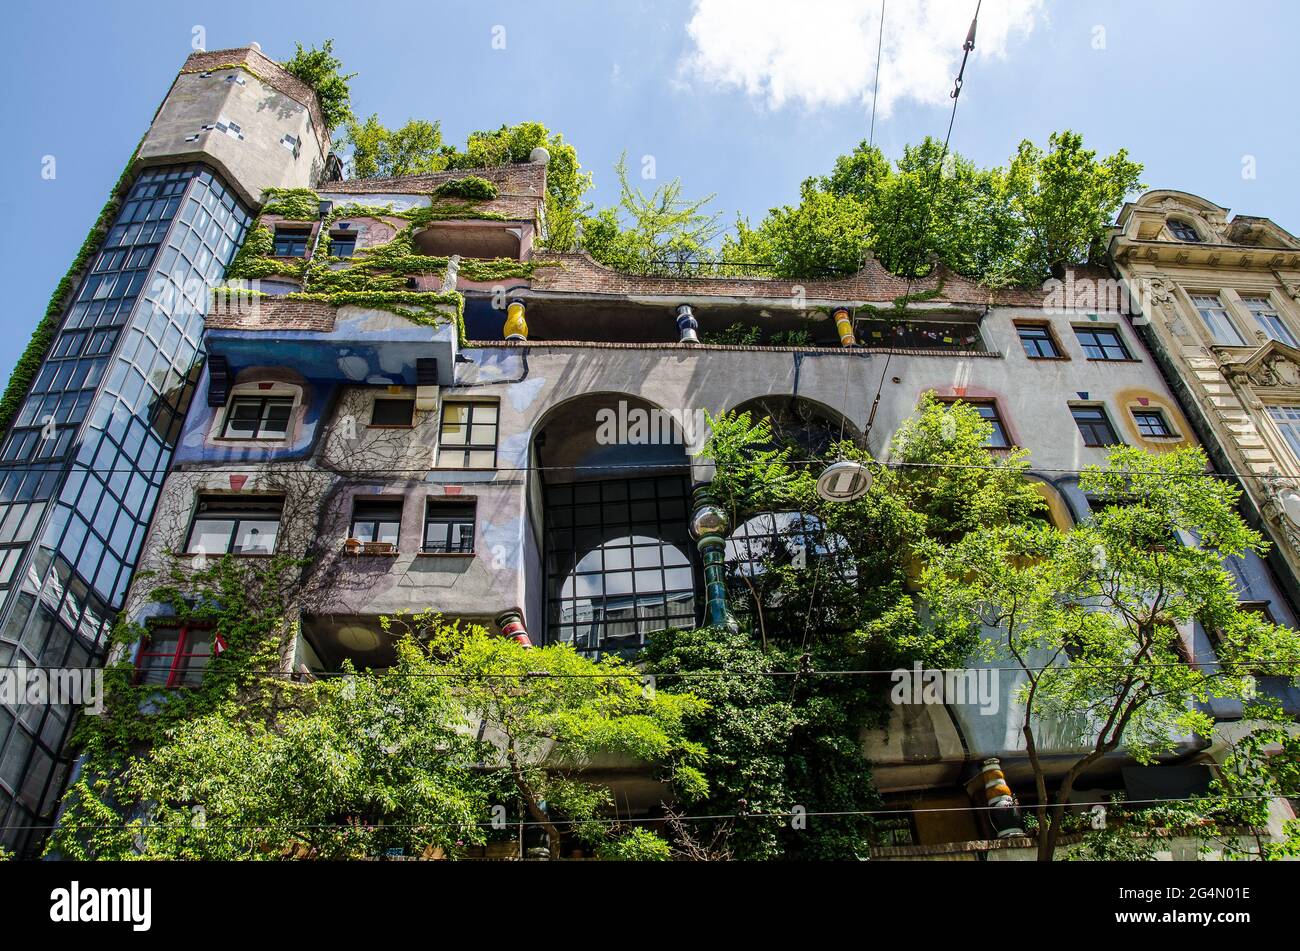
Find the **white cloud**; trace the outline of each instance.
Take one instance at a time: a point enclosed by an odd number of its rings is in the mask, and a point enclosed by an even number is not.
[[[881,0],[696,0],[687,31],[694,48],[681,65],[686,79],[737,88],[777,109],[790,103],[812,109],[858,103],[870,109],[880,22]],[[897,102],[906,99],[933,106],[948,102],[975,0],[895,0],[886,4],[877,116],[887,116]],[[1043,15],[1044,0],[991,0],[981,8],[972,66],[982,59],[1004,57],[1012,40],[1024,38]]]

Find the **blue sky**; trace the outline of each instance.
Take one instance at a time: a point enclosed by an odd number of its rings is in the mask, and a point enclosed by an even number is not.
[[[680,176],[690,195],[716,194],[713,208],[758,219],[770,206],[794,200],[801,178],[827,170],[836,156],[867,135],[879,0],[664,0],[660,2],[417,2],[413,0],[71,4],[6,3],[8,43],[0,68],[7,96],[0,117],[0,285],[7,291],[0,368],[6,378],[68,263],[202,27],[209,50],[258,41],[273,58],[288,58],[297,39],[311,45],[329,37],[352,72],[354,109],[396,125],[412,117],[440,119],[447,140],[461,142],[469,131],[533,118],[563,133],[596,176],[598,204],[614,198],[612,165],[625,150],[633,170],[652,155],[658,182]],[[955,148],[983,165],[1004,162],[1022,137],[1042,142],[1053,129],[1074,128],[1104,154],[1123,146],[1144,165],[1148,185],[1189,190],[1241,213],[1269,216],[1294,233],[1300,228],[1300,129],[1282,95],[1291,85],[1299,8],[1287,2],[985,0],[975,55],[969,65],[952,140]],[[974,3],[970,0],[887,0],[877,142],[889,153],[946,127],[952,77]],[[55,156],[56,178],[42,179],[42,160]],[[1255,177],[1242,173],[1251,156]]]

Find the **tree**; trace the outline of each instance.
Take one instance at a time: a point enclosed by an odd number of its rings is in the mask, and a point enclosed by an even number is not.
[[[889,467],[880,467],[850,440],[805,431],[810,424],[732,413],[710,419],[711,436],[701,453],[715,464],[712,492],[736,527],[753,518],[782,517],[774,543],[751,560],[731,557],[728,580],[732,606],[743,622],[740,634],[714,628],[655,634],[643,657],[663,685],[682,679],[708,706],[688,719],[689,735],[710,748],[704,768],[710,791],[702,807],[710,815],[736,816],[719,851],[741,858],[852,859],[866,855],[875,829],[870,814],[879,804],[869,763],[861,753],[862,732],[887,722],[887,691],[870,678],[819,674],[828,671],[904,668],[914,661],[939,667],[960,665],[975,643],[973,632],[936,629],[920,620],[911,567],[926,540],[952,539],[985,526],[1027,522],[1045,503],[1025,481],[1022,452],[998,459],[985,447],[992,426],[967,404],[946,405],[928,397],[895,437]],[[872,464],[876,477],[868,494],[851,502],[827,503],[816,494],[815,480],[823,465],[841,458]],[[682,820],[688,842],[713,842],[713,828]],[[799,807],[809,813],[802,828],[792,822]],[[812,442],[825,448],[812,455]]]
[[[689,802],[708,793],[699,765],[707,753],[702,745],[685,738],[684,719],[699,713],[703,705],[694,695],[646,688],[637,669],[612,656],[591,661],[564,644],[529,649],[512,640],[493,637],[479,627],[444,624],[436,614],[423,614],[384,619],[384,627],[425,642],[439,672],[454,682],[457,699],[472,723],[482,723],[487,745],[483,753],[488,764],[502,769],[530,821],[545,831],[550,857],[558,859],[565,830],[587,844],[622,849],[622,857],[647,853],[645,829],[623,846],[613,843],[608,814],[615,804],[608,788],[583,776],[583,770],[595,756],[615,754],[656,766],[677,797]]]
[[[1102,160],[1083,146],[1081,135],[1067,131],[1051,135],[1047,153],[1025,140],[1007,167],[981,168],[932,138],[907,147],[892,166],[879,150],[864,143],[837,159],[830,175],[804,180],[798,205],[773,208],[755,228],[741,220],[723,245],[723,259],[769,262],[779,276],[796,277],[849,272],[859,269],[868,251],[889,271],[914,278],[927,274],[936,260],[957,272],[991,284],[1038,284],[1063,264],[1099,261],[1105,230],[1127,194],[1139,188],[1140,165],[1130,162],[1124,149]]]
[[[1081,475],[1079,488],[1099,503],[1093,517],[1066,535],[1049,526],[995,525],[929,549],[921,586],[936,626],[956,637],[983,629],[993,633],[980,641],[986,656],[1012,661],[1023,681],[1018,697],[1023,709],[1020,729],[1035,780],[1039,859],[1053,858],[1074,786],[1101,758],[1123,746],[1138,762],[1147,763],[1172,750],[1176,736],[1211,734],[1215,721],[1201,706],[1211,697],[1249,698],[1255,686],[1249,671],[1260,669],[1291,677],[1300,671],[1300,635],[1238,609],[1234,583],[1222,559],[1265,550],[1265,543],[1236,513],[1239,488],[1206,474],[1206,459],[1199,449],[1181,449],[1154,456],[1132,447],[1116,447],[1105,468],[1089,467]],[[1081,746],[1053,791],[1038,744],[1049,722]],[[1217,633],[1217,660],[1213,664],[1191,656],[1177,628],[1194,621]]]
[[[440,171],[447,167],[448,161],[442,139],[440,123],[413,119],[395,130],[389,130],[380,123],[375,113],[362,121],[350,120],[337,147],[350,146],[352,151],[353,176],[360,179],[410,176]]]
[[[229,860],[298,858],[341,859],[380,854],[393,848],[409,855],[459,855],[467,844],[482,843],[489,813],[490,781],[475,769],[477,750],[450,682],[433,676],[432,664],[418,645],[408,641],[397,644],[399,662],[390,671],[347,674],[285,691],[277,710],[252,712],[235,702],[224,702],[205,715],[180,720],[159,735],[147,754],[133,759],[111,783],[111,798],[94,797],[94,788],[109,777],[80,782],[73,790],[72,813],[56,831],[52,847],[68,857]],[[80,820],[97,812],[115,820],[86,836]]]
[[[329,129],[339,128],[353,118],[350,99],[350,82],[357,74],[342,74],[342,63],[333,53],[333,39],[327,39],[320,48],[305,49],[301,43],[297,43],[295,55],[288,61],[280,64],[290,73],[310,86],[315,90],[324,121]]]
[[[714,196],[696,200],[683,198],[680,179],[658,186],[649,195],[629,182],[625,152],[614,167],[619,180],[620,198],[617,206],[606,208],[582,222],[580,244],[593,258],[613,268],[641,273],[689,274],[698,270],[697,266],[712,259],[713,253],[709,246],[719,234],[718,215],[705,213],[703,209]]]
[[[1046,153],[1027,140],[1022,141],[1007,170],[1008,197],[1023,233],[1017,254],[1019,275],[1026,280],[1040,280],[1061,267],[1079,262],[1101,263],[1105,250],[1105,236],[1118,210],[1128,194],[1145,187],[1140,181],[1142,165],[1129,161],[1124,148],[1098,162],[1095,151],[1084,149],[1082,135],[1069,131],[1051,134]]]
[[[548,250],[560,252],[571,251],[577,247],[579,222],[591,207],[582,197],[592,186],[592,174],[582,171],[574,146],[564,141],[563,134],[549,132],[542,123],[524,122],[511,126],[503,125],[497,130],[476,131],[469,135],[464,150],[448,150],[448,168],[473,168],[498,166],[527,161],[535,147],[545,147],[550,156],[547,166],[546,228],[545,246]]]

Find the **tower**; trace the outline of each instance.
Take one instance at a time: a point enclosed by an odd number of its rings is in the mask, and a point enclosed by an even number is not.
[[[315,186],[327,173],[329,135],[313,90],[251,44],[246,48],[194,53],[187,59],[48,310],[0,405],[5,433],[0,449],[0,666],[27,677],[26,668],[91,668],[101,665],[112,619],[120,609],[197,379],[203,321],[211,287],[220,282],[266,189]],[[7,703],[0,695],[0,844],[20,852],[29,849],[54,815],[71,766],[63,751],[76,708],[36,702]]]

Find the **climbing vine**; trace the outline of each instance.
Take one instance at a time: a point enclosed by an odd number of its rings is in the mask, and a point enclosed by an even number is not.
[[[481,177],[471,175],[465,177],[451,180],[440,185],[435,189],[434,194],[440,197],[461,199],[474,201],[491,200],[498,197],[499,191],[494,183]]]

